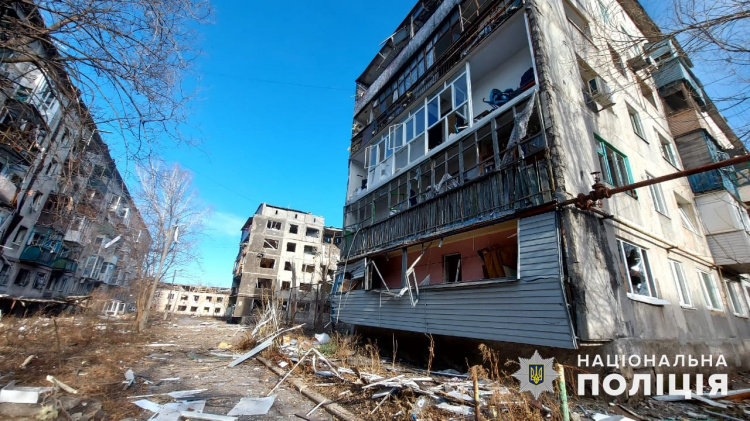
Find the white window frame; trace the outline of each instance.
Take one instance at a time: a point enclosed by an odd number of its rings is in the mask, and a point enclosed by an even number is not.
[[[686,200],[679,195],[675,194],[675,199],[682,224],[685,228],[696,233],[701,233],[698,229],[698,224],[697,218],[695,214],[693,206]]]
[[[663,192],[661,188],[661,185],[657,183],[649,186],[649,188],[652,200],[654,203],[654,209],[659,213],[665,216],[669,216]],[[646,179],[653,179],[654,177],[646,172]]]
[[[627,285],[626,285],[628,296],[632,296],[645,297],[655,299],[659,299],[658,291],[656,289],[655,281],[652,274],[647,250],[639,246],[624,240],[618,239],[617,242],[621,261],[625,270]],[[630,272],[630,268],[627,262],[627,256],[625,253],[625,244],[635,248],[638,252],[640,259],[639,265],[644,265],[642,272],[646,275],[645,283],[648,290],[648,294],[642,294],[638,292],[634,292]]]
[[[692,299],[690,296],[690,289],[681,262],[675,260],[669,259],[669,262],[676,288],[678,293],[680,306],[692,308],[693,306]]]
[[[713,275],[711,273],[701,270],[697,270],[702,289],[706,306],[709,310],[723,311],[723,304],[719,288],[717,288]],[[706,283],[707,280],[710,281],[711,287],[715,294],[718,301],[719,307],[715,307],[712,302]]]
[[[664,160],[677,169],[681,169],[679,161],[673,142],[668,138],[662,135],[658,130],[654,129],[654,131],[659,141],[659,146],[661,154]]]
[[[729,302],[730,302],[732,309],[734,315],[740,317],[748,317],[748,303],[746,295],[745,283],[747,281],[737,281],[726,279],[724,279],[724,283]],[[739,312],[735,304],[735,298],[740,307]]]
[[[642,121],[638,112],[634,108],[627,104],[626,105],[629,116],[630,123],[634,133],[640,138],[648,143],[645,133]]]

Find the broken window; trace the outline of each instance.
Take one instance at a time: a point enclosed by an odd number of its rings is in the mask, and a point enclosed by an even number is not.
[[[621,74],[627,78],[627,69],[621,56],[614,48],[612,45],[608,44],[609,52],[613,63],[616,68]]]
[[[292,271],[293,270],[292,265],[293,264],[289,261],[285,261],[284,268],[284,270],[288,271]]]
[[[320,234],[320,230],[313,228],[307,228],[306,231],[306,236],[315,238],[319,238]]]
[[[264,240],[263,248],[277,250],[279,246],[279,241],[275,239],[268,239],[268,238]]]
[[[653,91],[648,85],[645,81],[638,79],[639,87],[642,95],[654,108],[658,108],[655,100]]]
[[[443,256],[443,267],[444,283],[458,282],[462,282],[461,273],[461,254],[459,253],[457,254],[452,254]]]
[[[206,302],[212,302],[212,298],[214,297],[208,296],[205,299]]]
[[[214,313],[220,313],[221,309],[222,308],[218,308],[218,307],[214,309]]]
[[[32,286],[35,289],[43,289],[47,282],[47,280],[48,274],[46,273],[41,272],[37,272],[36,277]]]
[[[13,243],[17,245],[18,245],[22,244],[26,236],[28,230],[27,228],[23,226],[19,226],[13,239]]]
[[[278,221],[268,220],[267,223],[267,228],[271,230],[281,230],[282,226],[282,223]]]
[[[210,311],[210,307],[204,307],[204,313],[208,313]]]
[[[624,265],[627,281],[627,289],[629,293],[639,295],[657,298],[657,294],[653,278],[651,274],[647,252],[640,247],[617,239],[618,246],[622,261]]]
[[[288,281],[283,281],[281,286],[281,290],[283,291],[287,291],[290,290],[291,283]]]
[[[188,295],[182,295],[180,299],[181,300],[183,301],[188,299]]]
[[[683,270],[682,263],[671,259],[669,261],[673,277],[675,281],[681,305],[684,306],[692,307],[692,301],[686,278]]]
[[[265,289],[271,289],[273,284],[273,280],[272,279],[264,278],[257,278],[256,288]]]
[[[307,303],[298,303],[297,306],[297,311],[300,312],[308,312],[310,309],[310,304],[309,302]]]
[[[218,303],[222,303],[223,301],[223,297],[217,297],[217,298],[216,302]]]
[[[318,251],[316,247],[308,245],[304,246],[304,253],[308,255],[316,255]]]
[[[312,290],[312,284],[308,283],[301,283],[299,287],[300,291],[309,292]]]
[[[289,229],[289,233],[296,234],[298,233],[298,225],[292,224],[290,224]]]
[[[190,308],[190,312],[196,312],[198,308],[197,306],[194,306]]]
[[[198,302],[200,297],[198,295],[194,295],[193,297],[193,301],[196,302]]]
[[[167,311],[171,310],[171,305],[167,304],[165,307],[166,312]]]
[[[509,244],[506,245],[496,244],[477,251],[483,263],[483,274],[485,279],[490,279],[510,277],[517,277],[517,246]]]
[[[289,252],[295,252],[296,250],[296,243],[288,242],[290,243],[287,243],[286,251]]]
[[[8,280],[8,276],[10,268],[10,264],[3,264],[1,269],[0,270],[0,285],[4,285],[6,284]]]
[[[304,264],[302,267],[302,271],[308,273],[314,273],[315,269],[315,266],[311,264]]]
[[[698,270],[698,272],[707,307],[708,308],[714,310],[722,310],[723,308],[721,297],[718,290],[716,286],[712,275],[706,272]]]
[[[177,310],[180,311],[186,311],[187,307],[188,306],[182,305],[181,305],[177,307]]]
[[[262,268],[273,269],[275,266],[275,259],[267,258],[264,257],[260,259],[259,267]]]

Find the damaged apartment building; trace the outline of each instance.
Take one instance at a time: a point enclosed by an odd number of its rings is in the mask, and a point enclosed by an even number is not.
[[[312,327],[326,322],[329,314],[328,301],[334,274],[339,259],[340,229],[326,226],[324,218],[306,212],[274,206],[262,203],[242,228],[238,255],[234,264],[233,281],[229,302],[229,311],[233,321],[246,323],[269,302],[276,302],[288,319],[303,322]]]
[[[18,300],[44,304],[65,303],[65,297],[88,295],[95,287],[102,286],[112,290],[113,298],[132,303],[127,287],[135,276],[143,254],[150,241],[145,225],[88,110],[65,74],[55,73],[30,63],[4,63],[0,60],[0,208],[0,302],[3,312],[10,310]],[[41,18],[30,3],[12,2],[2,5],[2,27],[11,29],[16,25],[43,25]],[[55,50],[36,41],[30,45],[36,54],[54,56]],[[3,51],[2,57],[12,57],[16,52]],[[19,304],[15,310],[24,311]]]
[[[171,284],[161,283],[158,287],[155,294],[155,304],[157,312],[178,315],[205,317],[225,317],[230,293],[230,288],[223,288],[198,285],[191,285]]]
[[[358,79],[344,218],[342,256],[332,297],[332,321],[383,332],[403,331],[543,347],[559,356],[562,349],[613,355],[690,354],[724,354],[731,368],[750,365],[750,324],[748,308],[750,245],[745,166],[736,165],[609,194],[610,190],[748,153],[707,96],[678,43],[664,36],[635,0],[425,0],[415,6]],[[572,204],[581,193],[588,195],[594,184],[599,196]]]

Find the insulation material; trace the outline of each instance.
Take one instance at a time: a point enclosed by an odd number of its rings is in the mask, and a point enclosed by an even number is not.
[[[419,30],[400,53],[380,75],[372,85],[368,89],[362,98],[356,103],[354,115],[357,115],[365,105],[369,103],[373,98],[390,79],[393,75],[416,51],[432,34],[435,29],[461,1],[459,0],[444,0],[435,12],[430,18]]]

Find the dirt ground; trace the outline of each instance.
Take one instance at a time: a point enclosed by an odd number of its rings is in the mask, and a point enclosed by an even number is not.
[[[246,349],[254,345],[246,327],[228,324],[221,320],[179,317],[164,322],[158,314],[146,333],[138,335],[132,329],[132,319],[105,319],[97,315],[16,318],[6,317],[0,320],[0,388],[14,380],[21,386],[52,386],[46,379],[49,374],[78,392],[55,391],[37,405],[0,403],[0,420],[28,421],[53,420],[147,420],[153,413],[132,404],[137,395],[157,403],[173,402],[165,393],[183,390],[207,389],[199,394],[207,401],[204,412],[224,415],[243,397],[265,397],[280,378],[254,357],[230,369],[228,363],[243,352],[235,347],[244,342]],[[274,393],[277,397],[269,412],[264,415],[239,417],[240,421],[256,419],[271,420],[327,420],[334,419],[322,407],[306,417],[316,404],[292,387],[291,378],[304,383],[308,389],[334,400],[357,419],[412,419],[416,403],[430,390],[454,391],[471,394],[465,387],[466,377],[459,374],[444,376],[432,372],[432,380],[421,380],[418,389],[402,388],[383,399],[373,399],[382,387],[368,388],[367,373],[384,378],[425,378],[424,368],[392,363],[383,357],[375,344],[355,337],[334,335],[326,345],[314,345],[312,337],[297,330],[279,337],[280,348],[263,351],[263,356],[286,372],[293,366],[295,352],[299,355],[312,347],[333,364],[343,377],[339,379],[314,373],[308,358]],[[483,412],[495,408],[484,419],[531,420],[560,419],[557,394],[543,393],[541,402],[533,401],[528,393],[518,393],[517,381],[503,374],[506,370],[514,371],[517,366],[508,366],[487,348],[489,358],[478,372],[491,396],[485,395]],[[570,397],[571,420],[589,420],[597,413],[620,414],[637,420],[686,419],[716,419],[716,408],[689,402],[659,402],[649,399],[624,403]],[[462,416],[438,408],[433,399],[419,413],[418,420],[474,419],[474,415]],[[736,419],[750,419],[750,400],[729,402],[730,408],[719,411]],[[730,374],[730,390],[750,388],[750,374]],[[128,369],[135,373],[135,383],[126,389],[123,383]],[[430,393],[446,398],[446,393],[438,391]],[[292,343],[297,351],[291,353],[287,344]]]
[[[243,397],[264,397],[280,379],[254,358],[230,369],[227,364],[233,359],[210,354],[234,355],[234,351],[218,348],[222,342],[229,344],[236,343],[242,335],[242,327],[211,319],[189,318],[175,318],[167,322],[157,321],[151,331],[159,343],[168,343],[176,346],[146,347],[153,351],[133,365],[132,369],[136,375],[138,386],[133,394],[156,394],[178,390],[209,389],[201,395],[216,396],[209,399],[203,412],[225,414]],[[273,420],[301,420],[295,414],[305,414],[316,405],[288,384],[284,382],[274,393],[277,397],[268,414],[263,416],[242,416],[239,421],[256,419]],[[320,409],[307,418],[318,419],[331,419],[325,411]],[[159,381],[159,379],[180,377],[179,381]],[[144,384],[144,380],[153,381],[153,385]],[[149,414],[146,410],[142,415]]]

